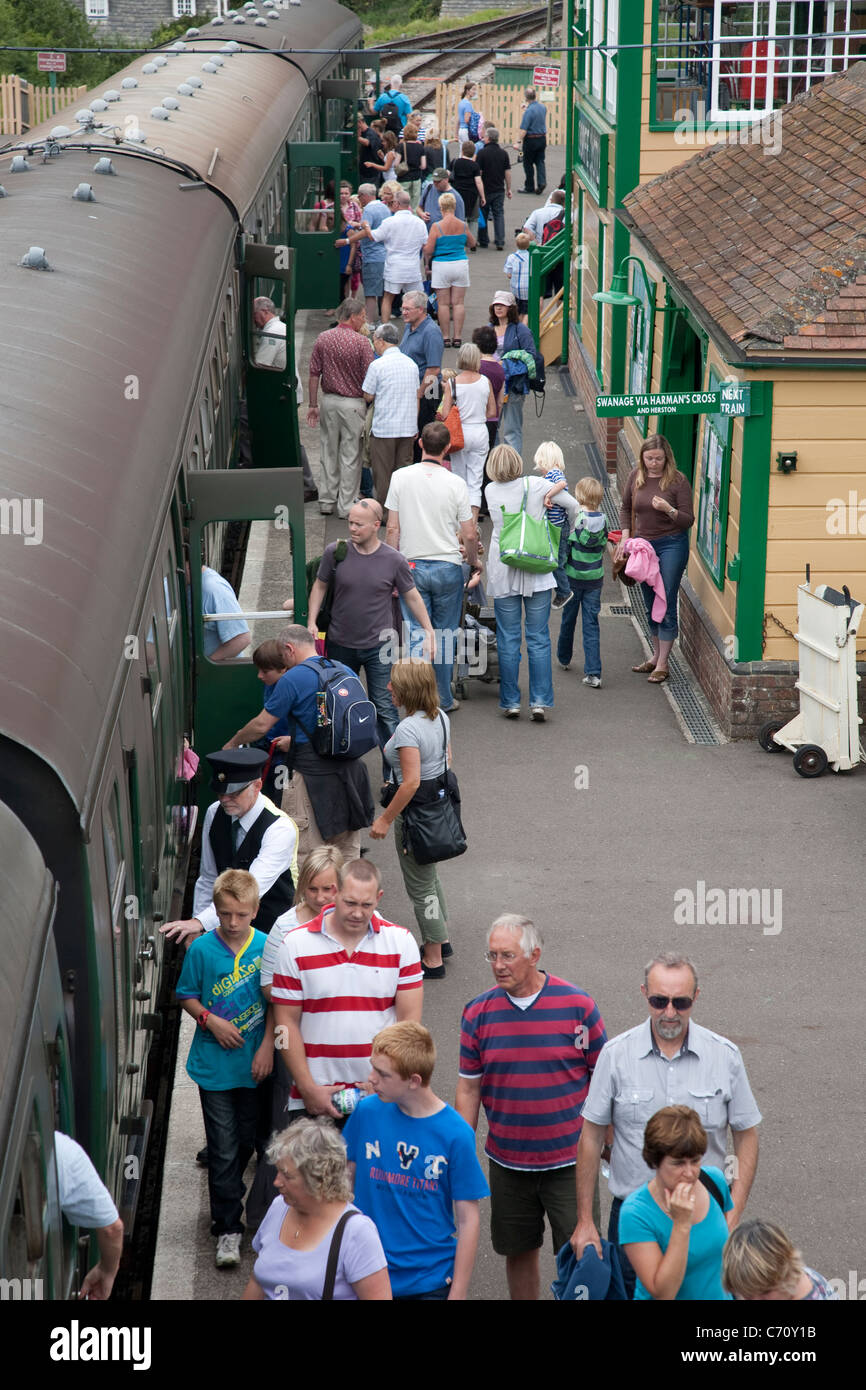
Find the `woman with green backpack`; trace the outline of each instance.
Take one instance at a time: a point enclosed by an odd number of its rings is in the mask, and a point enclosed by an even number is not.
[[[558,563],[559,529],[546,520],[545,500],[552,488],[544,477],[523,477],[523,460],[511,446],[498,445],[488,455],[487,468],[491,481],[485,493],[493,528],[488,555],[487,592],[494,600],[500,679],[500,707],[508,718],[519,718],[521,700],[519,681],[522,637],[525,633],[529,673],[529,702],[532,721],[543,722],[553,702],[552,657],[549,623],[552,593],[555,588],[553,573]],[[563,491],[556,496],[571,518],[579,508],[574,498]]]

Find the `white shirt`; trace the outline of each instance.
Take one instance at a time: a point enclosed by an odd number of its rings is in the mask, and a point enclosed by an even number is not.
[[[278,819],[265,831],[258,854],[248,869],[258,883],[260,897],[264,896],[282,873],[291,868],[293,879],[297,884],[297,854],[298,832],[294,821],[278,808],[260,792],[253,807],[238,820],[245,835],[264,809],[278,812]],[[202,835],[200,871],[194,890],[193,917],[200,921],[205,931],[215,930],[219,923],[219,918],[213,902],[213,886],[218,874],[210,839],[210,828],[220,804],[217,800],[208,809],[205,816]]]
[[[373,435],[379,438],[412,438],[417,432],[419,378],[417,365],[394,345],[388,345],[380,356],[371,363],[362,384],[362,391],[374,396]]]
[[[517,478],[507,483],[489,483],[486,497],[493,527],[487,562],[486,591],[489,597],[500,598],[514,595],[527,596],[555,588],[554,573],[534,573],[503,564],[500,558],[499,542],[504,510],[510,513],[519,511],[522,507],[524,482],[528,481],[527,515],[539,521],[547,514],[542,501],[552,487],[545,477]],[[570,517],[579,509],[575,499],[564,491],[557,495],[556,501],[566,509]]]
[[[269,319],[261,329],[256,331],[256,343],[254,351],[254,365],[262,367],[271,367],[283,371],[286,366],[286,324],[276,316]],[[297,405],[303,404],[303,393],[300,375],[296,369],[296,383]],[[296,348],[295,358],[297,363],[299,355]]]
[[[81,1146],[65,1134],[55,1130],[54,1138],[60,1208],[70,1224],[90,1229],[100,1229],[113,1224],[118,1218],[118,1213],[109,1193],[88,1156]]]
[[[557,204],[548,204],[533,211],[529,216],[524,224],[524,230],[533,233],[537,242],[541,243],[544,226],[555,217],[564,215],[564,208]]]
[[[262,952],[260,972],[260,982],[262,986],[272,985],[275,965],[280,947],[289,931],[299,925],[297,917],[297,904],[276,918],[271,928]]]
[[[384,243],[386,250],[385,278],[394,284],[421,279],[419,256],[429,234],[426,224],[409,209],[403,209],[396,212],[371,231],[371,239]]]
[[[386,500],[386,508],[398,514],[400,530],[399,550],[410,560],[426,559],[461,564],[461,556],[456,537],[460,522],[471,520],[472,512],[466,482],[436,463],[423,462],[398,469],[392,476]]]

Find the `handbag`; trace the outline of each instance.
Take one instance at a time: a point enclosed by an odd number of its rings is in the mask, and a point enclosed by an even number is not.
[[[620,560],[613,559],[612,566],[612,577],[619,580],[628,587],[634,587],[637,581],[625,572],[629,556],[624,555]],[[635,508],[634,485],[632,491],[631,524],[630,538],[634,536],[634,518]]]
[[[450,439],[449,452],[464,450],[465,442],[461,418],[457,402],[456,377],[451,380],[452,396],[452,403],[444,422],[449,431]]]
[[[444,720],[440,711],[443,736],[443,772],[439,777],[421,782],[413,798],[403,810],[402,847],[404,854],[411,852],[417,863],[423,865],[440,862],[463,854],[467,848],[467,840],[460,816],[460,794],[456,777],[447,766],[447,735]]]
[[[534,573],[552,573],[558,566],[560,528],[545,518],[538,521],[527,514],[527,507],[529,479],[524,479],[524,494],[521,509],[517,512],[508,512],[503,509],[503,520],[499,540],[500,560],[508,566]]]
[[[396,173],[398,181],[406,179],[409,174],[408,158],[406,148],[406,144],[404,140],[403,145],[403,161],[397,164]]]
[[[340,1249],[342,1244],[344,1230],[349,1220],[359,1212],[351,1210],[344,1213],[337,1223],[333,1231],[327,1262],[325,1280],[321,1297],[321,1301],[332,1301],[334,1296]]]

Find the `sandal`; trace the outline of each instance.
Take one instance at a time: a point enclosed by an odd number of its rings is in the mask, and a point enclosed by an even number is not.
[[[657,668],[648,678],[648,683],[653,683],[660,684],[669,679],[669,672],[667,668]]]
[[[453,345],[451,339],[443,338],[443,348],[449,348]]]
[[[632,667],[632,671],[638,673],[645,673],[654,671],[656,666],[655,659],[650,659]]]
[[[462,339],[456,338],[458,339],[452,339],[451,344],[452,348],[456,348],[459,349],[462,345]]]

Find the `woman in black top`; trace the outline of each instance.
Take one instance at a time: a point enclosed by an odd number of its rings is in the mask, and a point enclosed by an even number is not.
[[[454,189],[459,192],[464,201],[466,221],[473,236],[477,238],[479,201],[483,198],[483,186],[480,167],[475,160],[475,143],[467,140],[461,147],[461,155],[455,158],[451,166],[451,179]]]
[[[408,167],[408,173],[400,179],[401,186],[410,194],[412,211],[416,211],[420,197],[422,174],[421,167],[424,147],[418,139],[418,127],[411,119],[405,126],[398,148],[399,159]]]
[[[438,133],[438,126],[435,119],[430,119],[426,124],[421,168],[425,179],[430,177],[436,168],[445,167],[446,152],[443,148],[441,139]]]

